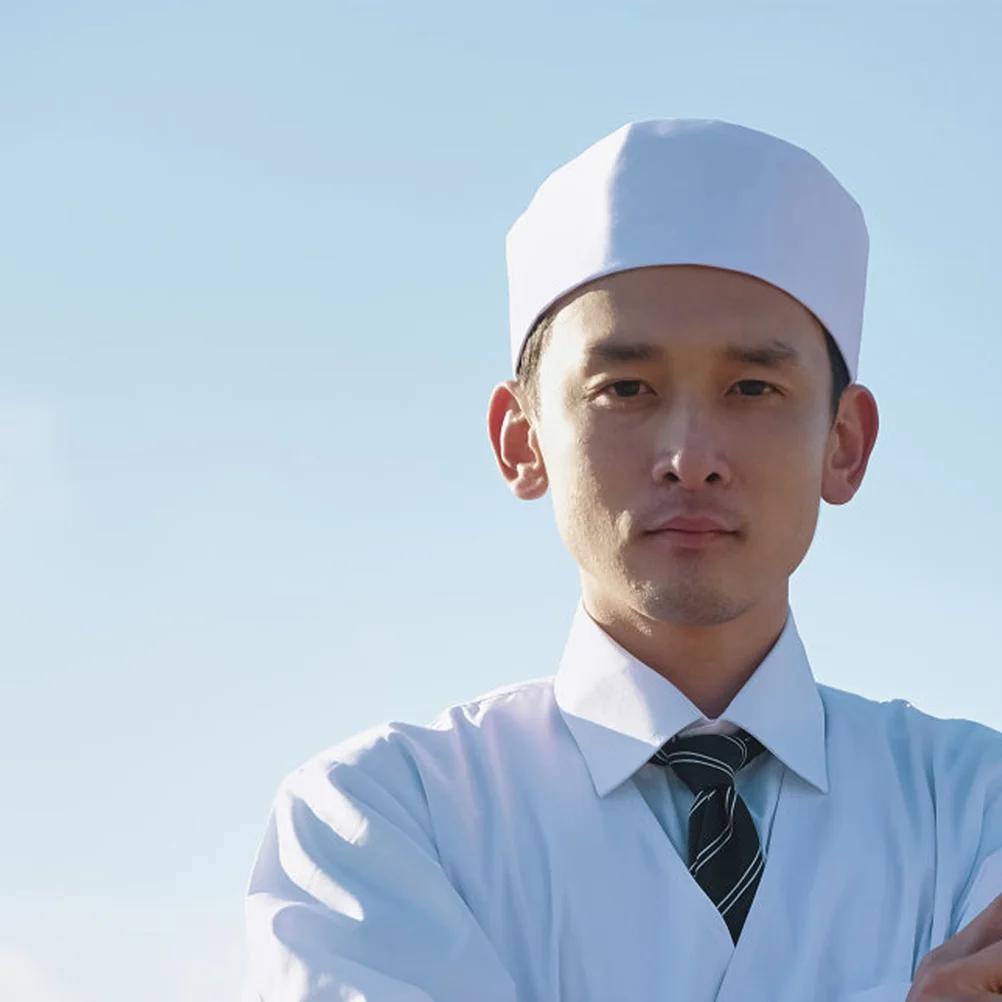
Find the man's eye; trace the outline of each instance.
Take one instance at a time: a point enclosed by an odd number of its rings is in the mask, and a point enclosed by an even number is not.
[[[640,394],[641,390],[645,384],[639,380],[621,380],[611,384],[608,388],[614,391],[614,395],[620,399],[635,397]]]
[[[761,380],[742,380],[735,384],[734,389],[738,391],[738,395],[757,397],[768,395],[775,392],[775,388],[770,384]]]

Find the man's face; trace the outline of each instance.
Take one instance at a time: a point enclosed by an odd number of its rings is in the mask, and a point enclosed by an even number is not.
[[[540,367],[535,431],[561,537],[581,569],[585,594],[593,607],[629,608],[653,620],[704,627],[729,621],[764,603],[786,603],[788,578],[804,557],[815,529],[826,466],[837,446],[831,419],[831,371],[822,329],[806,308],[785,293],[754,278],[718,269],[674,266],[625,271],[588,284],[558,310]]]

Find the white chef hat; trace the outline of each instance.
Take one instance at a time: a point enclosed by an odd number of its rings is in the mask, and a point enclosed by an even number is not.
[[[804,150],[768,134],[724,122],[680,119],[627,124],[549,175],[507,236],[512,365],[516,369],[526,337],[543,313],[566,293],[601,276],[638,267],[677,264],[702,265],[745,273],[765,281],[793,296],[814,314],[839,346],[853,379],[857,374],[869,240],[861,208],[822,163]]]

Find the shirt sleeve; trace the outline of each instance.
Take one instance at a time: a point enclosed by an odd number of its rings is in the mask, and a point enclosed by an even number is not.
[[[984,859],[980,866],[959,912],[959,917],[955,923],[953,931],[955,933],[968,924],[1002,892],[1002,850],[998,850]]]
[[[246,905],[248,970],[243,1002],[516,1002],[514,982],[440,862],[420,776],[412,759],[384,738],[343,760],[315,760],[287,779],[280,788],[252,874]]]
[[[969,923],[1002,892],[1002,735],[983,726],[966,723],[960,737],[948,751],[953,774],[950,785],[955,792],[949,816],[955,828],[947,848],[969,849],[959,855],[968,862],[960,867],[958,883],[963,889],[958,898],[949,934],[953,935]]]

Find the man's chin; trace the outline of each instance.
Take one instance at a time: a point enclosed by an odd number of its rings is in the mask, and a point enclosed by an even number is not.
[[[641,587],[639,596],[642,614],[653,620],[679,626],[706,627],[721,625],[738,618],[748,610],[750,604],[718,587],[688,583],[667,586],[650,583]]]

